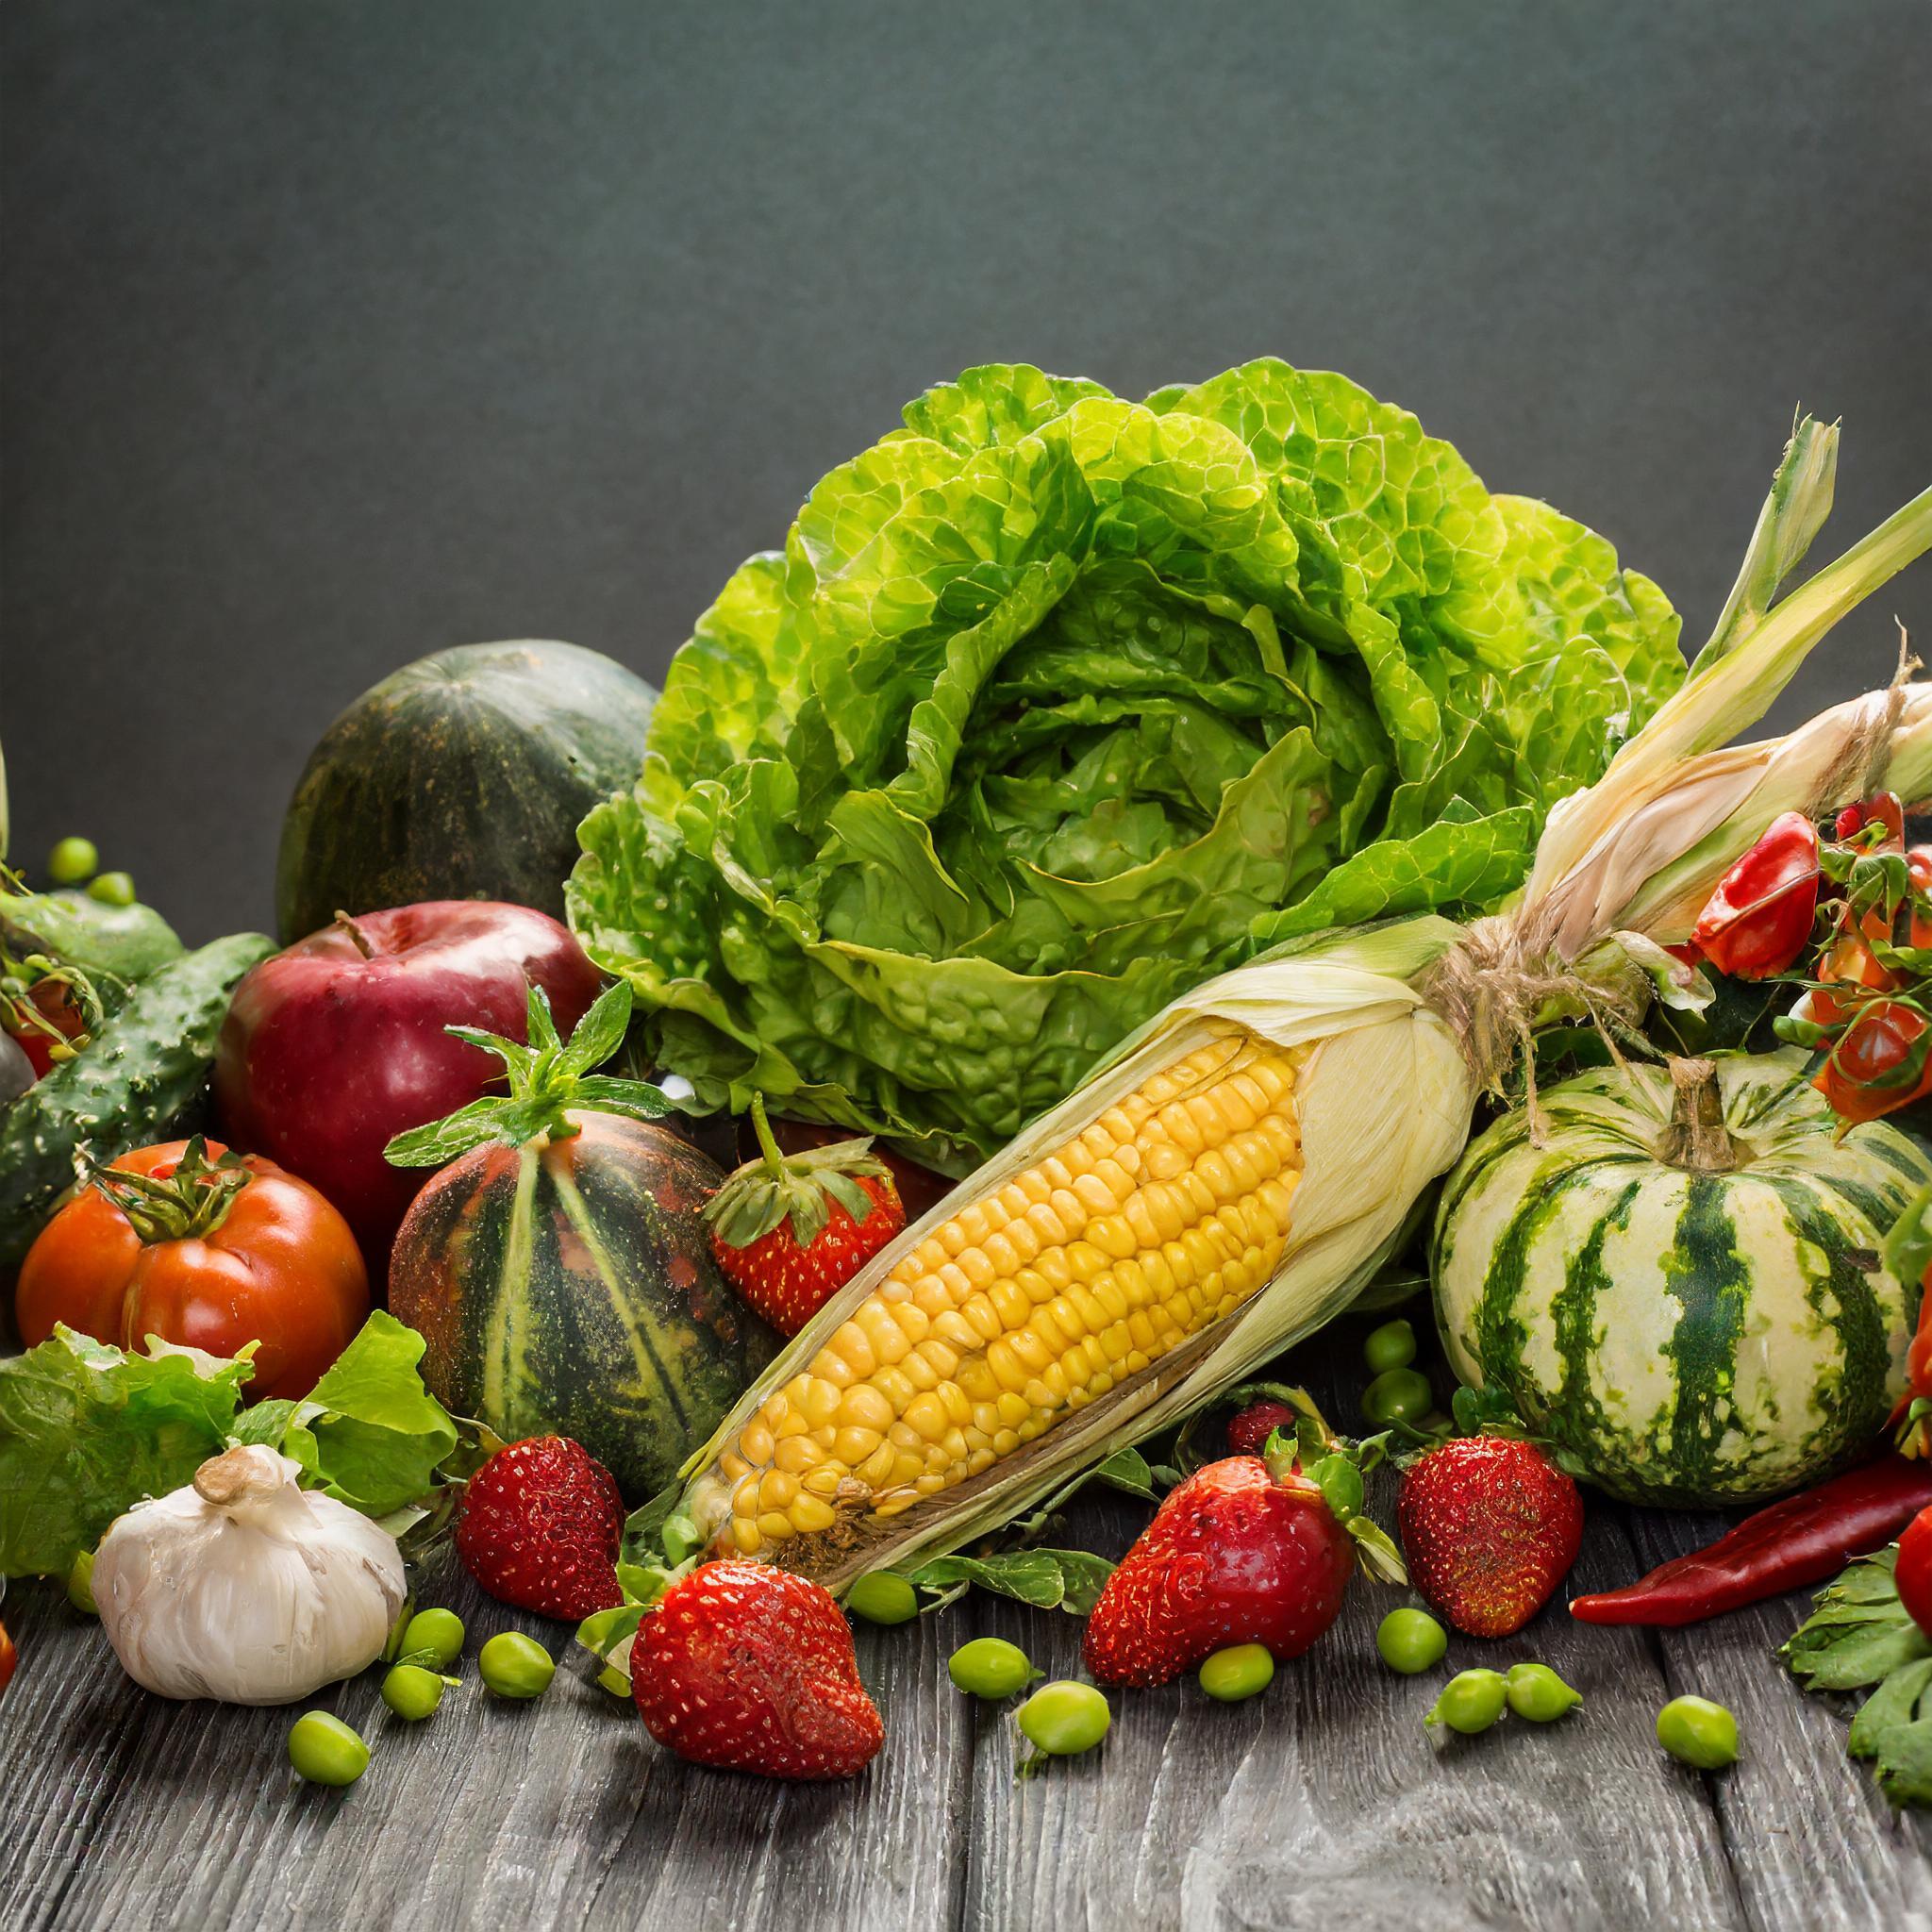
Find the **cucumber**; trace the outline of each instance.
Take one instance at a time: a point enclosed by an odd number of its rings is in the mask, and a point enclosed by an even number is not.
[[[225,938],[165,963],[133,987],[125,1003],[83,1052],[54,1069],[0,1114],[0,1276],[15,1269],[75,1174],[75,1155],[82,1142],[102,1161],[169,1136],[166,1130],[201,1096],[233,987],[247,970],[275,950],[272,941],[256,933]]]

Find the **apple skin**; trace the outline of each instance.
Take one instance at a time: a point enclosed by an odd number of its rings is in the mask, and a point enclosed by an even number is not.
[[[566,1036],[598,993],[602,976],[565,926],[534,909],[503,903],[467,900],[426,902],[339,920],[252,969],[238,985],[221,1031],[214,1072],[215,1107],[225,1139],[268,1158],[312,1185],[351,1223],[376,1285],[384,1283],[394,1233],[427,1174],[389,1165],[382,1151],[392,1135],[447,1115],[502,1083],[501,1059],[443,1031],[458,1024],[525,1040],[528,983],[544,988],[559,1029]]]

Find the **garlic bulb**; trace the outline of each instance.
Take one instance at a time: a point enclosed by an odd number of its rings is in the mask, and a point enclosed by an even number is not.
[[[393,1537],[340,1501],[297,1487],[298,1463],[263,1445],[234,1446],[201,1465],[191,1486],[137,1506],[112,1523],[97,1550],[92,1583],[104,1630],[127,1674],[144,1688],[166,1696],[263,1706],[288,1703],[363,1669],[378,1656],[407,1595],[403,1559]]]

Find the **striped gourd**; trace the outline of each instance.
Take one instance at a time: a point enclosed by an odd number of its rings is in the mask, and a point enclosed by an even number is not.
[[[391,1310],[425,1337],[424,1374],[430,1390],[454,1411],[481,1420],[507,1441],[557,1431],[578,1441],[611,1470],[627,1498],[641,1500],[668,1481],[772,1352],[774,1338],[734,1297],[717,1270],[699,1210],[723,1177],[700,1152],[658,1127],[608,1113],[570,1110],[558,1129],[520,1142],[476,1145],[436,1174],[421,1191],[396,1239],[390,1273]]]
[[[1838,1121],[1806,1079],[1804,1056],[1791,1051],[1592,1072],[1539,1093],[1540,1135],[1518,1110],[1476,1138],[1444,1185],[1434,1237],[1437,1318],[1455,1370],[1467,1384],[1503,1389],[1530,1427],[1570,1452],[1598,1485],[1629,1500],[1681,1505],[1723,1504],[1762,1497],[1822,1476],[1869,1448],[1899,1395],[1919,1292],[1884,1271],[1875,1253],[1890,1222],[1932,1174],[1932,1163],[1906,1135],[1880,1122],[1837,1136]]]

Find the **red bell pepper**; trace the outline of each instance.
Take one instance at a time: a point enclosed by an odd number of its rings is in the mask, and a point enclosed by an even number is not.
[[[1814,824],[1801,812],[1788,811],[1775,818],[1758,841],[1729,869],[1707,901],[1691,935],[1691,944],[1721,972],[1745,980],[1771,977],[1791,966],[1810,939],[1821,887],[1820,842]]]
[[[1709,1546],[1665,1563],[1625,1589],[1578,1597],[1570,1606],[1573,1616],[1592,1624],[1636,1624],[1674,1627],[1696,1623],[1836,1575],[1850,1558],[1883,1546],[1932,1501],[1932,1463],[1890,1455],[1753,1514]]]

